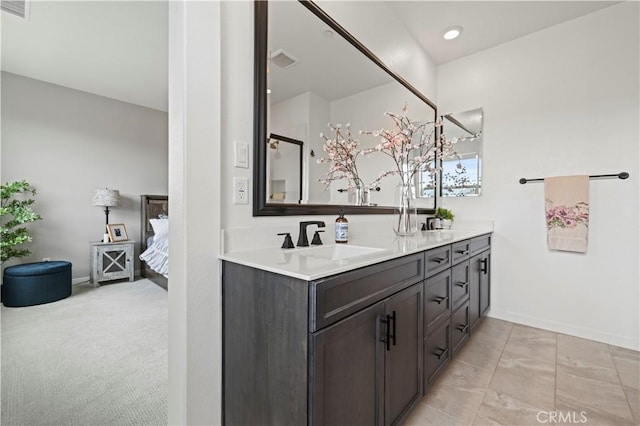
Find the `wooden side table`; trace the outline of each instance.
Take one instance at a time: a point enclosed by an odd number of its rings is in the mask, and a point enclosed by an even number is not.
[[[98,242],[90,242],[90,251],[91,267],[90,274],[91,281],[96,288],[100,282],[112,280],[128,278],[130,282],[134,280],[134,241],[123,241],[121,242],[108,243]]]

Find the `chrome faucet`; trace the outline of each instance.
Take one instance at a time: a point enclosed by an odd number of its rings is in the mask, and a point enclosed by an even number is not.
[[[324,228],[326,224],[322,221],[302,221],[299,225],[299,237],[296,245],[299,247],[305,247],[309,246],[306,227],[309,225],[316,225],[320,228]]]

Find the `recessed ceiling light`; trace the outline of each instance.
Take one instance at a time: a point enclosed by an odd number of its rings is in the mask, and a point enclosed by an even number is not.
[[[447,28],[443,33],[443,38],[446,40],[452,40],[456,38],[462,33],[463,29],[461,26],[454,26]]]
[[[323,33],[323,35],[327,38],[332,38],[334,34],[331,30],[325,30]]]

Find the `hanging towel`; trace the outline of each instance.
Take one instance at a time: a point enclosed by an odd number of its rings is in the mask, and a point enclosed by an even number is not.
[[[549,250],[558,250],[585,253],[587,249],[588,241],[589,197],[589,178],[586,174],[578,176],[566,176],[545,178],[545,202],[547,233],[547,242]]]

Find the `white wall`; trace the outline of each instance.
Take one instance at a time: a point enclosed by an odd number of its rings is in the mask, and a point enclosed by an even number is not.
[[[446,111],[458,112],[480,107],[484,109],[484,142],[483,195],[478,198],[449,198],[444,200],[445,206],[453,209],[457,218],[495,218],[492,282],[492,316],[637,349],[639,345],[639,277],[638,273],[639,191],[639,3],[627,2],[441,66],[438,70],[439,107]],[[561,175],[615,173],[628,170],[631,177],[625,180],[590,180],[590,219],[588,252],[583,254],[549,251],[546,246],[543,183],[518,184],[518,179]]]
[[[3,72],[2,77],[2,183],[25,179],[38,190],[33,208],[44,220],[29,225],[34,241],[26,246],[33,252],[30,257],[7,262],[4,267],[16,262],[39,261],[44,257],[72,262],[73,278],[77,281],[89,277],[89,241],[101,240],[104,228],[105,217],[103,209],[91,205],[95,189],[107,187],[120,190],[121,204],[110,211],[110,223],[125,223],[129,238],[136,241],[136,254],[140,252],[140,194],[167,194],[168,161],[167,140],[167,113]]]
[[[169,143],[170,157],[169,188],[171,225],[170,230],[171,245],[169,299],[169,392],[168,423],[174,425],[221,425],[221,293],[219,264],[221,179],[220,171],[221,119],[221,3],[216,1],[199,2],[183,0],[169,2]]]

